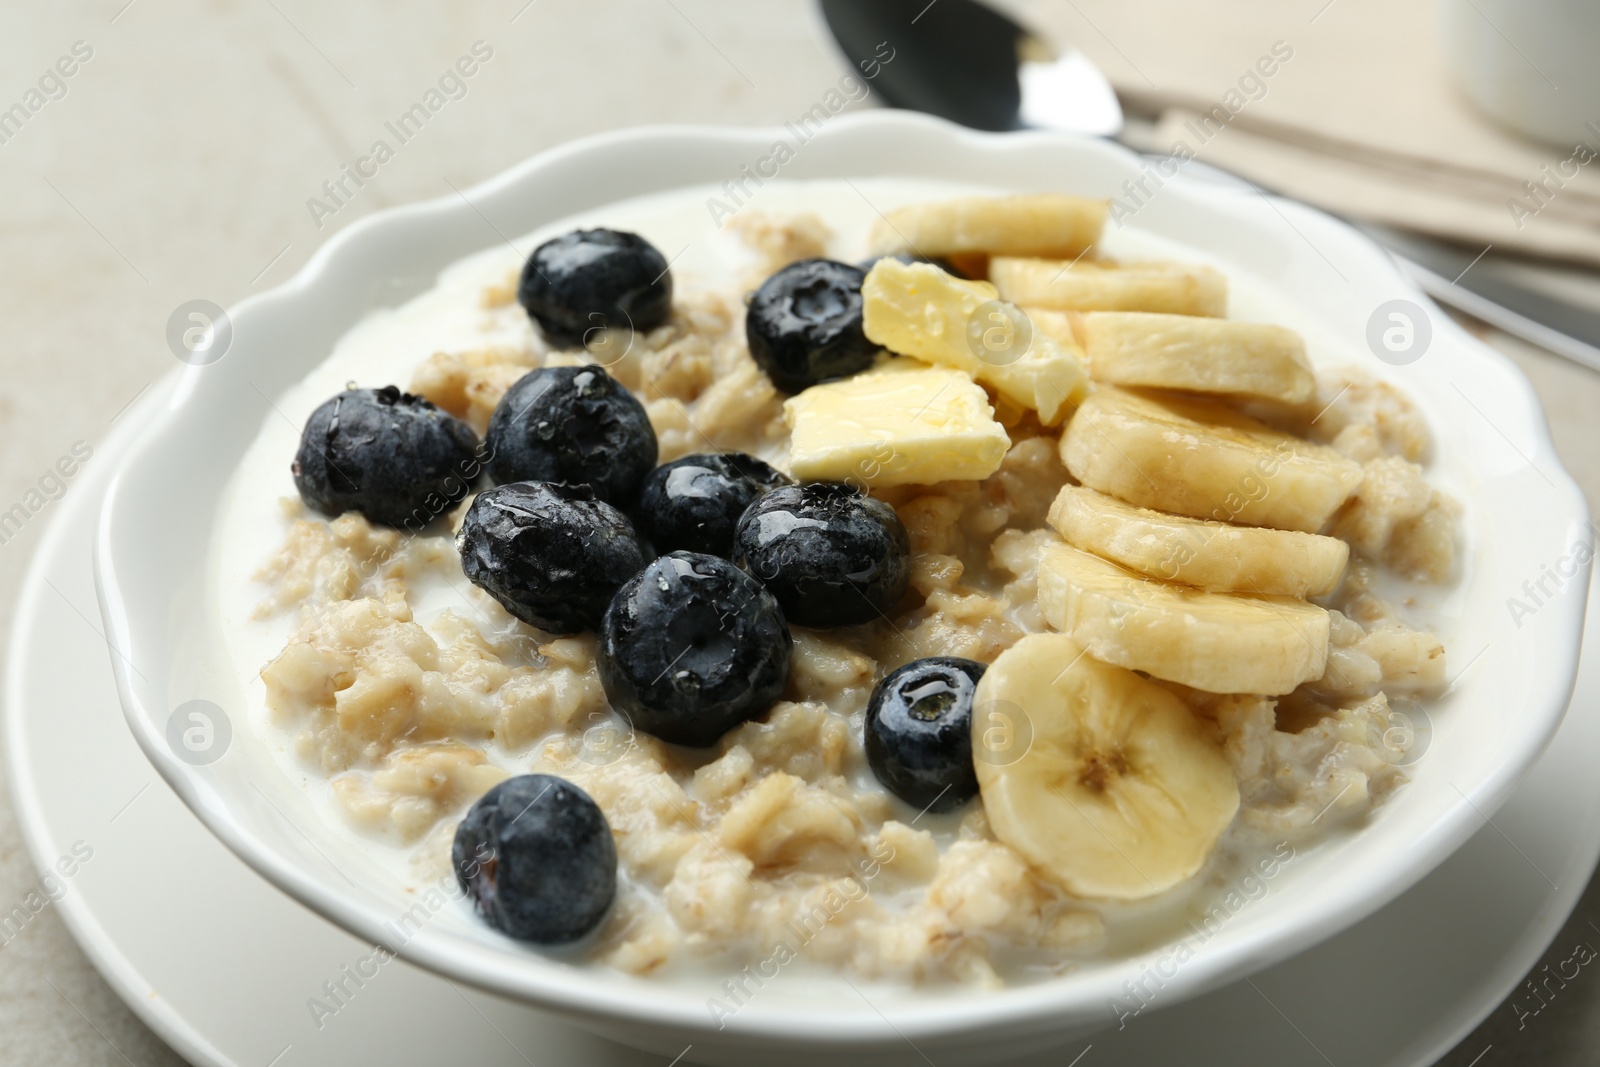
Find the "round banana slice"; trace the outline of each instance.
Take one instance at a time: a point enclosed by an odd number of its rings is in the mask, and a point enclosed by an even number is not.
[[[975,766],[988,821],[996,836],[1073,895],[1126,900],[1155,896],[1196,874],[1235,815],[1240,801],[1234,773],[1209,728],[1172,693],[1126,669],[1098,662],[1065,634],[1030,634],[994,660],[977,688],[973,717]],[[987,721],[996,714],[1022,720],[1031,728],[1032,742],[1019,759],[986,758]]]
[[[1072,311],[1142,311],[1186,315],[1223,316],[1227,309],[1227,278],[1215,268],[1196,264],[1157,262],[1114,264],[994,256],[989,263],[989,278],[1004,299],[1024,306]]]
[[[1331,625],[1328,611],[1299,599],[1212,592],[1153,580],[1064,543],[1044,548],[1038,570],[1038,605],[1050,626],[1073,637],[1099,659],[1208,692],[1281,695],[1325,674]]]
[[[1074,327],[1095,380],[1130,386],[1173,389],[1280,401],[1291,404],[1304,403],[1314,395],[1317,384],[1300,335],[1277,325],[1181,315],[1138,312],[1095,312],[1080,315]]]
[[[1205,590],[1299,597],[1327,595],[1337,586],[1349,558],[1349,545],[1337,538],[1299,532],[1235,526],[1222,522],[1181,517],[1133,506],[1084,486],[1069,486],[1062,488],[1051,509],[1048,521],[1068,543],[1151,577],[1188,584]]]
[[[872,229],[869,239],[871,255],[913,250],[929,256],[969,253],[1076,257],[1098,241],[1109,212],[1109,201],[1059,194],[1045,193],[995,197],[976,196],[908,205],[889,210]]]
[[[1096,387],[1076,412],[1060,442],[1063,462],[1079,482],[1133,504],[1175,514],[1242,524],[1317,533],[1361,483],[1362,466],[1331,449],[1276,430],[1214,401],[1132,391],[1105,385]]]

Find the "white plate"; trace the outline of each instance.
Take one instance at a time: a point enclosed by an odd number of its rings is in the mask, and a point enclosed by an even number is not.
[[[233,346],[222,361],[187,372],[164,417],[132,445],[108,492],[95,553],[107,632],[128,655],[113,662],[129,723],[152,763],[215,833],[270,881],[363,939],[385,939],[419,898],[343,827],[321,816],[312,799],[238,716],[234,742],[218,762],[200,767],[180,757],[168,738],[174,710],[198,697],[231,709],[247,706],[239,674],[216,647],[220,628],[204,594],[218,498],[282,389],[307,374],[366,308],[373,288],[397,274],[422,282],[466,252],[623,198],[718,181],[766,153],[778,132],[654,128],[604,136],[547,153],[465,194],[374,216],[340,233],[289,283],[233,310]],[[1379,363],[1364,343],[1386,307],[1402,300],[1426,325],[1425,301],[1377,247],[1345,225],[1301,205],[1175,179],[1137,211],[1137,227],[1212,254],[1230,273],[1279,290],[1288,303],[1284,318],[1334,359],[1363,361],[1401,384],[1426,410],[1438,442],[1439,472],[1466,501],[1466,573],[1451,595],[1445,634],[1459,665],[1477,661],[1433,713],[1434,740],[1414,777],[1359,833],[1334,835],[1278,874],[1269,893],[1235,916],[1166,979],[1160,998],[1169,1002],[1207,991],[1301,951],[1385,904],[1451,854],[1505,800],[1555,731],[1576,669],[1582,604],[1552,602],[1522,620],[1506,611],[1505,597],[1587,541],[1585,504],[1555,456],[1535,395],[1516,369],[1442,316],[1433,316],[1427,357],[1400,367]],[[911,1060],[905,1038],[945,1065],[988,1060],[1100,1025],[1109,1000],[1150,967],[1171,968],[1162,945],[1140,955],[1089,961],[1063,976],[978,997],[964,990],[871,993],[831,982],[814,997],[759,997],[716,1026],[705,1005],[714,987],[654,982],[535,954],[494,934],[463,904],[444,907],[397,947],[409,959],[465,982],[518,997],[661,1053],[695,1042],[706,1058],[741,1065],[758,1053],[771,1064],[805,1064],[817,1053],[868,1065]],[[1106,142],[1044,134],[982,135],[905,113],[877,112],[833,120],[784,166],[785,179],[901,175],[1025,190],[1065,186],[1093,195],[1121,194],[1150,164]]]
[[[110,468],[92,463],[59,506],[21,590],[7,669],[3,742],[21,825],[34,862],[44,868],[81,840],[94,850],[56,905],[81,945],[129,1005],[184,1056],[201,1067],[345,1067],[352,1063],[526,1067],[526,1063],[624,1067],[661,1063],[521,1006],[458,987],[398,960],[386,965],[318,1029],[305,1002],[371,949],[290,900],[256,875],[218,841],[157,776],[125,728],[105,646],[95,628],[89,533]],[[1589,754],[1600,748],[1600,658],[1591,647],[1580,672],[1577,694],[1556,741],[1494,821],[1422,882],[1376,914],[1302,955],[1241,982],[1030,1060],[1039,1067],[1065,1067],[1091,1043],[1082,1067],[1173,1063],[1201,1067],[1269,1062],[1284,1067],[1362,1064],[1366,1067],[1424,1067],[1450,1048],[1502,1000],[1535,963],[1576,903],[1600,852],[1600,777],[1592,773]],[[120,454],[136,421],[155,417],[169,401],[170,380],[123,417],[102,454]],[[1600,643],[1599,595],[1590,603],[1590,645]]]

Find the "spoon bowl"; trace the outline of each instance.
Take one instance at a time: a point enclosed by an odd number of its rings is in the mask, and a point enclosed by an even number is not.
[[[821,11],[838,46],[853,69],[866,69],[863,64],[877,64],[873,85],[891,106],[930,113],[971,128],[999,132],[1028,128],[1059,130],[1111,137],[1122,131],[1123,117],[1117,97],[1101,71],[1078,50],[1057,48],[994,8],[974,0],[820,0]],[[891,48],[892,62],[883,62],[882,47]]]

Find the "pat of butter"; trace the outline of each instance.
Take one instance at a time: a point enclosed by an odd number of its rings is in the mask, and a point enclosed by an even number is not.
[[[986,282],[957,279],[931,264],[907,264],[888,258],[879,260],[869,272],[862,289],[864,330],[868,339],[890,351],[963,372],[1018,405],[1036,411],[1044,426],[1059,424],[1085,391],[1088,374],[1075,344],[1067,344],[1034,327],[1020,308],[999,299],[996,287]]]
[[[1010,445],[1007,433],[995,419],[984,390],[962,372],[906,360],[893,360],[848,379],[810,387],[784,403],[785,417],[792,431],[790,470],[796,480],[846,482],[866,487],[935,483],[948,480],[982,480],[997,471]]]

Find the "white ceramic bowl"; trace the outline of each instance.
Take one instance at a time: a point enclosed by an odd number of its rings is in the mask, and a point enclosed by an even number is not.
[[[205,767],[175,757],[166,734],[175,707],[198,696],[225,704],[239,692],[208,611],[206,560],[221,491],[277,395],[326,356],[336,341],[375,301],[399,302],[427,288],[438,270],[465,254],[581,210],[654,191],[726,180],[789,132],[672,127],[594,137],[541,155],[465,194],[377,214],[340,233],[292,280],[233,309],[234,345],[218,363],[188,370],[167,411],[126,454],[103,509],[96,558],[102,604],[127,720],[150,759],[202,820],[260,874],[335,923],[454,979],[538,1005],[627,1043],[715,1063],[810,1064],[819,1053],[835,1063],[984,1063],[1110,1024],[1109,1002],[1160,958],[1160,950],[1085,965],[1059,978],[989,994],[958,990],[868,999],[849,985],[806,997],[779,981],[717,1029],[706,1007],[709,988],[694,992],[545,958],[492,934],[463,907],[446,907],[406,940],[390,925],[417,902],[314,812],[302,783],[284,772],[241,722],[226,756]],[[1588,563],[1573,564],[1574,546],[1590,543],[1585,502],[1556,459],[1538,403],[1520,372],[1458,328],[1398,273],[1385,253],[1342,223],[1305,206],[1176,176],[1140,207],[1133,224],[1213,253],[1229,270],[1266,280],[1373,371],[1392,379],[1422,404],[1437,436],[1438,472],[1467,503],[1465,573],[1445,630],[1458,683],[1432,711],[1433,739],[1409,786],[1390,799],[1368,826],[1307,851],[1274,878],[1270,892],[1246,908],[1163,982],[1156,1005],[1172,1003],[1292,955],[1367,915],[1422,877],[1490,818],[1555,731],[1575,679],[1583,598],[1561,597],[1516,618],[1506,602],[1553,567],[1586,584]],[[899,111],[836,117],[784,167],[784,179],[895,175],[1125,197],[1150,164],[1106,142],[1047,134],[983,135]],[[1400,367],[1373,357],[1365,341],[1376,310],[1392,300],[1412,301],[1433,335],[1424,358]]]

